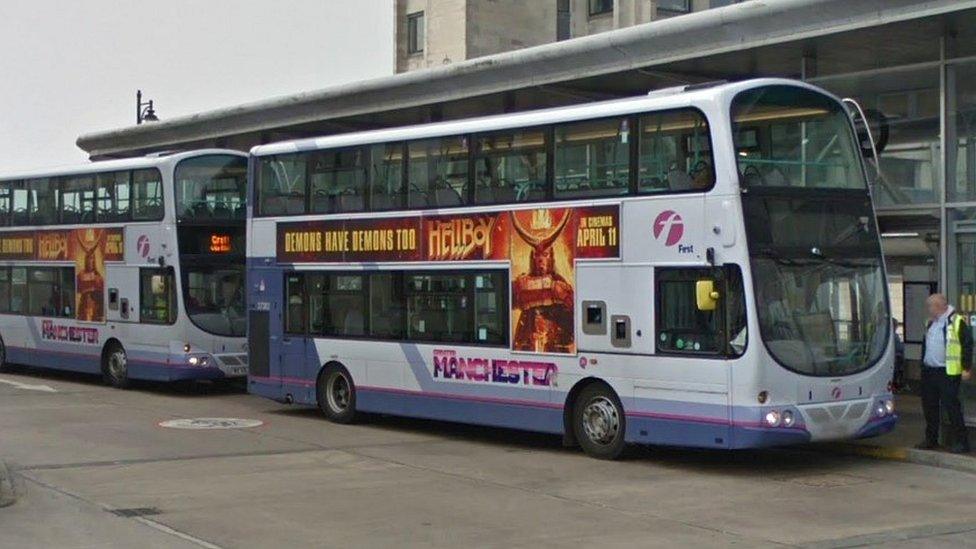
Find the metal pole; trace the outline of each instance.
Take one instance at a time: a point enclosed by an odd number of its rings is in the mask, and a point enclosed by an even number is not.
[[[136,114],[136,121],[137,125],[140,125],[142,121],[141,110],[142,103],[141,100],[142,95],[141,90],[137,90]]]

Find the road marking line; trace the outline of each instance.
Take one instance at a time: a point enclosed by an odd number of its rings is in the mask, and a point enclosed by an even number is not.
[[[16,381],[4,379],[0,378],[0,383],[6,384],[19,389],[53,393],[59,392],[57,390],[47,385],[35,385],[23,383]]]
[[[180,531],[167,526],[163,524],[144,517],[133,517],[133,519],[149,527],[159,531],[179,538],[207,549],[222,549],[221,546],[214,544]]]

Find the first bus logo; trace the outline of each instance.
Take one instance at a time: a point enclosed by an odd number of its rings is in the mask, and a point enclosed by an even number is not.
[[[655,219],[652,227],[654,238],[660,241],[663,240],[665,246],[670,247],[677,246],[679,253],[693,253],[694,249],[693,245],[680,244],[684,234],[684,225],[683,220],[680,214],[673,210],[663,210]]]
[[[139,254],[142,258],[148,258],[150,250],[150,238],[144,234],[139,236],[136,243],[136,247]]]
[[[664,210],[656,218],[653,224],[653,234],[656,239],[660,240],[664,235],[664,244],[669,247],[676,245],[681,240],[684,230],[684,226],[682,218],[678,213],[672,210]]]

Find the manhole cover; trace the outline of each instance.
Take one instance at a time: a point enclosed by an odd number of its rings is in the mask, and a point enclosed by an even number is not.
[[[263,425],[263,421],[253,419],[231,418],[190,418],[188,419],[177,419],[160,422],[159,426],[167,428],[198,430],[229,429],[241,429],[257,427]]]

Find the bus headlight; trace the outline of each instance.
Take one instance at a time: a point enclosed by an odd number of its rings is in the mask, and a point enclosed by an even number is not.
[[[879,401],[876,405],[875,414],[876,412],[877,417],[883,417],[887,414],[887,409],[886,405],[884,401]]]
[[[188,360],[189,364],[195,366],[199,364],[199,357],[194,356],[190,356]]]
[[[775,427],[779,426],[781,420],[781,416],[779,412],[775,410],[771,410],[766,413],[764,417],[764,420],[767,425],[771,427]]]
[[[188,364],[192,366],[207,366],[209,361],[209,357],[205,355],[203,356],[198,356],[194,355],[187,358]]]
[[[886,413],[889,415],[893,414],[895,410],[895,405],[894,401],[889,399],[884,401],[884,405],[886,410]]]
[[[782,419],[781,419],[783,427],[791,427],[795,424],[795,420],[794,413],[790,410],[785,410],[782,414]]]

